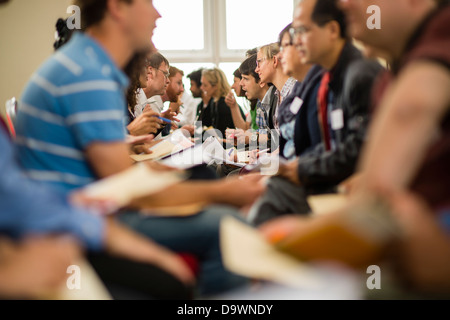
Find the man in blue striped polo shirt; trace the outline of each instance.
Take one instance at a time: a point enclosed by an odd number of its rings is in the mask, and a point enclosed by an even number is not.
[[[80,7],[85,33],[78,33],[40,68],[32,77],[24,92],[21,101],[23,105],[19,110],[17,128],[20,159],[28,175],[36,180],[48,183],[66,192],[84,186],[90,182],[122,171],[132,165],[125,140],[125,117],[126,105],[124,95],[128,82],[122,70],[136,52],[145,51],[152,47],[151,33],[159,16],[149,0],[108,0],[104,3],[90,0],[79,0],[75,3]],[[221,218],[225,215],[237,215],[238,211],[234,208],[224,207],[212,207],[191,217],[169,218],[144,217],[138,211],[121,214],[120,220],[159,243],[175,251],[194,255],[200,260],[199,294],[204,295],[217,293],[244,284],[247,280],[225,270],[220,252],[219,229]],[[177,205],[191,202],[224,203],[239,206],[249,205],[264,191],[254,177],[249,179],[206,182],[197,182],[181,184],[144,201]]]

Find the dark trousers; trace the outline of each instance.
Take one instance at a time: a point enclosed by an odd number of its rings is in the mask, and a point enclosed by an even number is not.
[[[105,285],[112,297],[116,300],[188,300],[193,298],[193,289],[186,286],[172,275],[153,265],[111,256],[104,253],[90,253],[87,258]]]

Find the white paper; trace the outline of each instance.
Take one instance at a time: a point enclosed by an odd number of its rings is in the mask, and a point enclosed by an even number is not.
[[[276,282],[290,287],[305,288],[317,288],[321,283],[318,273],[307,264],[300,261],[278,250],[264,239],[262,235],[255,229],[231,217],[227,217],[222,220],[220,228],[221,239],[221,250],[223,254],[223,259],[225,267],[232,272],[252,278]]]
[[[185,177],[180,172],[166,172],[154,171],[144,164],[139,163],[120,173],[101,180],[87,186],[84,190],[88,196],[97,199],[112,200],[119,206],[124,206],[129,204],[132,200],[152,194],[156,193],[184,180]]]

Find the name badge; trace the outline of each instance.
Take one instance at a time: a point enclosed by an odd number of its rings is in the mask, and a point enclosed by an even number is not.
[[[331,112],[331,119],[332,129],[335,130],[339,130],[343,128],[344,126],[344,118],[343,111],[342,109],[338,109]]]
[[[303,104],[303,100],[298,97],[296,97],[292,103],[290,107],[290,110],[292,114],[296,115],[302,106]]]

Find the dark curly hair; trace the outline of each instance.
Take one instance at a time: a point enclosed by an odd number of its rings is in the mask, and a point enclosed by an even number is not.
[[[132,108],[137,104],[137,95],[140,85],[139,77],[141,73],[142,69],[148,66],[148,61],[147,57],[149,52],[139,52],[134,55],[124,70],[125,74],[129,77],[130,84],[126,93],[126,98],[128,106]]]
[[[57,50],[62,46],[69,41],[74,31],[74,30],[69,29],[67,26],[67,19],[65,19],[59,18],[56,23],[55,28],[56,26],[57,37],[53,45],[54,49]]]

